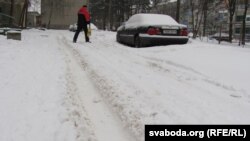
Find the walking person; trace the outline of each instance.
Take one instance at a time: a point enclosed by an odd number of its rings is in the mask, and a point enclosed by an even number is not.
[[[83,30],[84,30],[85,36],[85,40],[86,42],[90,42],[88,35],[88,29],[87,25],[89,25],[90,28],[90,15],[87,9],[87,7],[88,6],[84,5],[79,9],[78,14],[77,29],[76,31],[73,39],[74,44],[75,43],[76,43],[79,33]]]

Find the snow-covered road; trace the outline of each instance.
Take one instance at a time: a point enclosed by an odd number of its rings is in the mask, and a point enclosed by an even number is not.
[[[95,138],[99,141],[133,141],[134,139],[122,125],[116,114],[114,114],[109,106],[99,93],[97,88],[93,85],[92,78],[88,75],[90,74],[89,70],[88,63],[86,63],[84,59],[73,46],[69,44],[64,36],[62,37],[64,38],[58,39],[58,43],[60,46],[63,54],[65,54],[65,59],[67,63],[67,76],[66,76],[68,84],[68,94],[74,97],[73,103],[78,103],[79,112],[85,111],[84,115],[86,121],[87,118],[91,123],[92,125],[92,131],[94,132]]]
[[[144,141],[144,124],[250,124],[250,118],[250,67],[249,63],[250,57],[250,49],[214,44],[192,40],[186,45],[176,45],[138,49],[125,46],[115,42],[115,32],[94,31],[91,40],[91,44],[84,42],[83,34],[80,34],[77,44],[72,43],[73,32],[65,31],[52,31],[27,30],[22,32],[23,41],[6,40],[4,36],[0,36],[0,136],[0,140],[8,141],[12,140],[27,141],[35,140],[42,141],[59,141],[63,140],[78,141]]]

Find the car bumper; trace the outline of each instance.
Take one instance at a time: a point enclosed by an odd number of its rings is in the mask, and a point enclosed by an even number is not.
[[[188,37],[186,36],[170,36],[156,35],[140,34],[139,37],[140,37],[140,41],[142,46],[148,46],[161,45],[178,44],[186,44],[188,41]]]

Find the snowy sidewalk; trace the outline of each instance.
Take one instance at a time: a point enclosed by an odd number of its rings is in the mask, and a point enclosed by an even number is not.
[[[11,140],[27,141],[31,140],[50,141],[59,141],[63,140],[72,141],[133,141],[134,139],[127,129],[105,101],[98,92],[87,73],[86,64],[81,64],[84,60],[63,37],[55,31],[47,31],[30,30],[22,32],[24,36],[23,41],[6,40],[1,36],[1,41],[5,44],[0,44],[0,63],[1,67],[0,84],[1,89],[0,98],[1,98],[0,105],[1,109],[0,124],[0,140],[10,141]]]
[[[66,63],[64,59],[65,55],[60,51],[60,47],[57,41],[57,36],[56,32],[32,30],[23,31],[23,41],[6,40],[4,36],[0,36],[0,107],[0,141],[7,141],[15,140],[22,141],[60,141],[65,140],[69,141],[86,140],[92,136],[91,132],[91,128],[89,129],[89,124],[82,120],[77,115],[81,109],[73,104],[67,93],[67,89],[66,71],[67,73]],[[75,122],[81,122],[81,127],[76,127]],[[80,130],[84,130],[84,134],[78,133]]]

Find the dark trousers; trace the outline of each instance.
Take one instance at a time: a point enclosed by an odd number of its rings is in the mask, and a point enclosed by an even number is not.
[[[88,42],[89,42],[89,38],[87,34],[88,31],[87,26],[87,25],[80,26],[78,23],[77,29],[74,36],[73,41],[76,42],[79,34],[82,30],[84,30],[85,36],[85,41]]]

